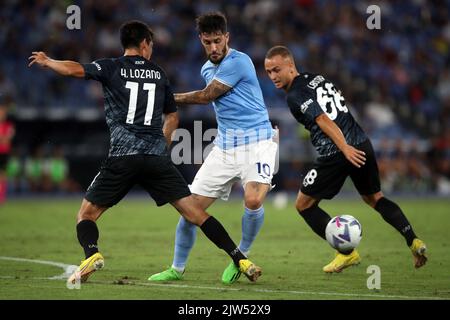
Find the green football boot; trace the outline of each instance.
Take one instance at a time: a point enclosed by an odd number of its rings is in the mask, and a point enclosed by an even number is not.
[[[154,274],[147,279],[150,281],[171,281],[182,280],[183,278],[183,273],[185,272],[179,272],[173,268],[171,266],[170,268],[166,270],[159,273]]]
[[[224,271],[222,277],[222,282],[225,284],[232,284],[237,281],[240,277],[241,276],[241,272],[238,267],[233,263],[235,262],[231,262]]]

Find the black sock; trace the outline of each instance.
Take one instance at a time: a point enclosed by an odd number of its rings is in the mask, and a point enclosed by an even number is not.
[[[385,221],[391,225],[402,234],[406,241],[408,246],[412,246],[411,245],[416,236],[409,222],[404,214],[400,208],[397,204],[384,197],[380,198],[375,205],[375,210],[379,212]]]
[[[204,234],[215,244],[221,249],[225,251],[232,258],[235,265],[239,267],[239,260],[246,259],[246,258],[233,241],[227,232],[217,219],[212,216],[210,216],[200,227]]]
[[[325,231],[327,225],[331,218],[326,212],[316,205],[311,207],[304,210],[299,213],[314,232],[326,241]]]
[[[77,232],[77,236],[80,244],[83,248],[85,253],[86,258],[87,258],[94,254],[98,252],[97,241],[99,237],[99,232],[97,226],[95,222],[90,220],[82,220],[77,224],[76,228]]]

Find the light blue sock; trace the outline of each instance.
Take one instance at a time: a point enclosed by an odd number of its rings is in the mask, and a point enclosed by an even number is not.
[[[250,248],[257,235],[263,224],[264,220],[264,208],[262,205],[259,209],[253,210],[249,209],[245,207],[245,211],[242,217],[242,239],[239,245],[239,249],[245,254],[247,255],[250,250]]]
[[[174,253],[174,257],[172,267],[178,271],[183,272],[190,252],[194,244],[196,239],[197,229],[196,225],[189,222],[184,218],[180,217],[176,230],[175,246]]]

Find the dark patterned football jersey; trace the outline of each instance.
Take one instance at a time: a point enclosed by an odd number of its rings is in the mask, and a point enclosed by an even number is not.
[[[177,109],[169,82],[165,73],[158,65],[140,56],[124,56],[117,58],[100,59],[88,64],[83,64],[86,79],[93,79],[102,82],[104,97],[104,102],[106,121],[110,131],[110,145],[109,156],[119,156],[141,154],[167,155],[167,147],[162,128],[163,124],[162,115],[177,111]]]
[[[310,131],[312,143],[320,157],[328,157],[340,151],[331,139],[320,129],[315,120],[320,115],[324,113],[340,128],[346,140],[349,145],[355,146],[367,140],[367,136],[355,120],[346,106],[344,98],[334,84],[322,76],[308,73],[303,73],[294,79],[287,95],[287,103],[293,115],[299,123],[303,124],[306,129]]]

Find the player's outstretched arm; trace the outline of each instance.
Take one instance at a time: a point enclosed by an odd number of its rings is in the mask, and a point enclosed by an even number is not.
[[[364,152],[353,147],[348,145],[342,132],[338,126],[325,114],[320,114],[315,120],[317,124],[321,129],[335,144],[343,153],[348,161],[349,161],[355,166],[359,168],[364,165],[366,160]]]
[[[174,94],[175,102],[181,104],[208,104],[210,103],[227,92],[232,88],[216,80],[213,80],[209,85],[202,90],[194,91],[186,93],[182,93]]]
[[[48,57],[45,53],[40,51],[41,52],[32,52],[32,54],[29,58],[31,61],[28,66],[31,67],[35,63],[42,67],[45,67],[50,69],[61,75],[65,76],[69,76],[81,78],[85,77],[84,69],[80,63],[73,61],[61,61],[52,59]]]
[[[178,114],[177,112],[173,112],[165,115],[165,118],[163,128],[163,133],[167,142],[168,147],[172,142],[172,133],[178,128],[179,120]]]

